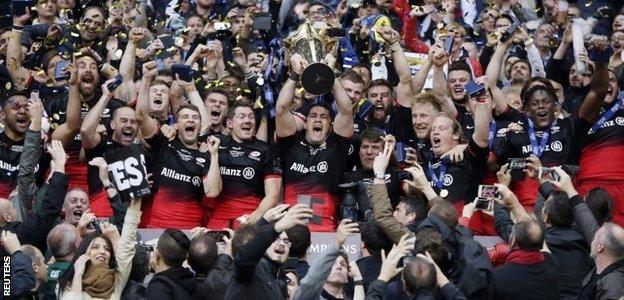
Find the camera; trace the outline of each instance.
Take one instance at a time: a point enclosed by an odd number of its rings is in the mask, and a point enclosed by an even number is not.
[[[493,199],[489,198],[486,198],[478,197],[475,209],[480,210],[488,211],[492,211],[493,207],[493,203],[494,203]]]
[[[395,170],[395,177],[396,179],[401,181],[404,180],[408,180],[410,181],[414,179],[412,173],[408,172],[410,171],[401,170],[397,170],[396,172]]]
[[[369,196],[369,189],[372,184],[372,180],[364,178],[357,172],[346,172],[344,175],[344,183],[339,184],[339,189],[342,195],[342,201],[340,209],[341,217],[342,219],[346,218],[350,219],[354,222],[359,221],[366,221],[374,218]]]
[[[559,181],[560,177],[558,173],[553,169],[545,167],[540,167],[539,171],[539,175],[540,180],[549,181]]]

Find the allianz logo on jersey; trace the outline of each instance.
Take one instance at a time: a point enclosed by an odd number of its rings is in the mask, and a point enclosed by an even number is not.
[[[255,174],[255,170],[251,167],[247,167],[242,170],[238,169],[233,169],[222,166],[220,168],[220,174],[225,176],[242,177],[246,179],[251,179],[253,178]]]
[[[162,176],[163,176],[176,180],[185,182],[190,183],[197,187],[201,186],[201,178],[198,176],[191,176],[179,173],[174,170],[164,167],[160,174]]]
[[[617,117],[613,120],[609,120],[604,122],[600,128],[604,128],[613,126],[617,125],[620,126],[624,126],[624,117]]]
[[[561,152],[563,150],[563,146],[561,142],[559,141],[554,141],[545,147],[544,152],[549,151],[557,152]],[[524,154],[528,154],[532,153],[532,146],[530,145],[526,145],[522,146],[522,153]]]
[[[322,161],[312,166],[306,166],[300,163],[294,162],[293,163],[289,169],[290,170],[302,173],[304,174],[317,172],[322,173],[326,173],[328,169],[328,165],[326,161]]]
[[[0,169],[2,169],[11,172],[16,171],[19,169],[19,165],[15,165],[15,166],[9,163],[5,162],[1,160],[0,161]]]

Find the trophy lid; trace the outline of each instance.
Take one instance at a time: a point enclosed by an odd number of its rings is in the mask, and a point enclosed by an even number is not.
[[[308,66],[303,72],[301,76],[301,81],[302,85],[306,91],[314,95],[318,96],[323,95],[331,91],[335,80],[335,76],[332,70],[328,65],[321,63],[315,63]]]

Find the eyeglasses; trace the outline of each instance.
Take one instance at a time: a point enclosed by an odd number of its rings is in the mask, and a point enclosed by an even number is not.
[[[277,237],[279,238],[276,238],[275,242],[281,242],[285,244],[283,245],[290,246],[291,246],[292,242],[287,238],[283,238]]]

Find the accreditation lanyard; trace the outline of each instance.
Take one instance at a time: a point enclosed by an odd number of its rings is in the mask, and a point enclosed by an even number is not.
[[[550,133],[556,124],[556,119],[552,122],[550,128],[546,131],[544,133],[541,139],[538,148],[538,143],[534,128],[534,124],[530,118],[527,118],[528,126],[528,131],[533,154],[537,157],[540,158],[544,151],[549,140]]]
[[[619,101],[612,106],[609,110],[604,112],[600,117],[598,121],[591,127],[588,133],[590,133],[588,134],[594,133],[602,127],[605,122],[612,118],[617,111],[622,107],[624,99],[622,99],[622,95],[624,92],[621,92],[618,97]]]
[[[433,181],[436,186],[437,187],[441,189],[443,186],[444,182],[444,178],[446,174],[447,166],[443,161],[440,161],[440,165],[439,169],[440,169],[439,175],[436,175],[435,171],[434,170],[431,161],[428,164],[428,172],[430,177]]]

